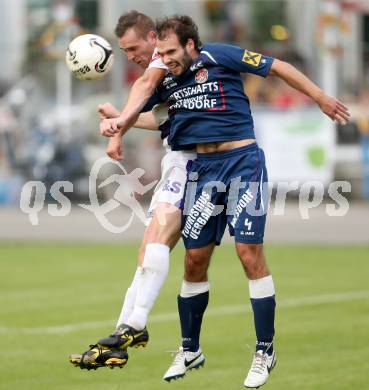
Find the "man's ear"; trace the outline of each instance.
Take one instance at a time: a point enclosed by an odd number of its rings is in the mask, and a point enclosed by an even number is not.
[[[147,37],[146,37],[148,42],[155,45],[156,43],[157,36],[156,32],[152,31],[150,31],[147,33]]]
[[[195,50],[195,44],[193,40],[194,39],[189,38],[186,44],[187,51],[188,50],[193,50],[191,51]]]

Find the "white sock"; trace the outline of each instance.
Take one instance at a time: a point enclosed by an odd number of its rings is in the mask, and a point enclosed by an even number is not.
[[[202,282],[189,282],[185,280],[183,280],[181,288],[180,296],[184,298],[189,298],[200,294],[209,291],[210,286],[208,281]]]
[[[161,288],[168,274],[169,268],[169,256],[170,248],[163,244],[151,243],[153,244],[147,244],[143,264],[143,269],[140,275],[139,274],[136,298],[134,308],[126,323],[130,326],[138,330],[142,329],[146,326],[149,312],[150,312],[159,294]]]
[[[255,280],[249,280],[249,288],[250,298],[256,299],[269,297],[275,295],[275,289],[273,279],[271,275]]]
[[[142,267],[138,266],[134,275],[134,277],[130,286],[127,290],[125,296],[120,314],[116,326],[116,328],[126,323],[133,310],[137,292],[137,288],[139,276],[142,272]]]

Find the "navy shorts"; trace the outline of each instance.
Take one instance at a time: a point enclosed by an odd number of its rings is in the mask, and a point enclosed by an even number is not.
[[[252,243],[259,244],[263,242],[268,201],[267,175],[264,152],[254,143],[249,145],[224,152],[212,153],[198,153],[197,158],[189,168],[182,221],[182,235],[186,249],[203,247],[213,243],[220,244],[227,224],[231,235],[235,237],[235,241],[243,243]]]

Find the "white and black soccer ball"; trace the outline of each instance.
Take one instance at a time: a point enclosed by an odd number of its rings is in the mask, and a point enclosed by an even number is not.
[[[70,44],[66,52],[66,63],[68,68],[77,79],[84,80],[93,80],[102,79],[111,69],[113,64],[114,58],[113,52],[111,46],[108,41],[98,35],[90,34],[85,34],[75,38]]]

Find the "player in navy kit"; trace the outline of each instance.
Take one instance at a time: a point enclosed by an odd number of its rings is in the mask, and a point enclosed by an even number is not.
[[[263,252],[263,240],[266,215],[265,186],[267,175],[263,151],[256,145],[249,101],[244,93],[240,72],[248,72],[262,76],[273,75],[278,76],[290,85],[311,97],[331,119],[344,123],[350,118],[347,109],[342,103],[329,96],[291,65],[279,60],[233,46],[218,44],[201,45],[196,26],[190,18],[183,16],[163,20],[157,24],[158,35],[157,50],[170,72],[164,79],[157,92],[157,100],[165,101],[168,106],[171,123],[169,142],[173,150],[197,149],[198,155],[188,174],[187,194],[192,190],[191,181],[197,181],[194,204],[185,205],[183,215],[182,234],[186,249],[184,280],[178,301],[182,335],[182,344],[164,378],[168,381],[184,376],[187,370],[203,365],[205,359],[199,344],[199,340],[202,318],[208,303],[209,289],[207,271],[214,246],[219,244],[227,224],[236,242],[236,249],[249,281],[250,298],[253,310],[257,341],[252,364],[244,383],[245,387],[258,387],[267,382],[271,370],[275,365],[276,357],[273,347],[275,304],[275,293],[273,280],[268,270]],[[118,131],[118,122],[111,122],[111,131]]]

